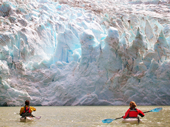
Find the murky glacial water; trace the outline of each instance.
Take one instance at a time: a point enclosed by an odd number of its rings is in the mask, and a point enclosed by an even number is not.
[[[162,106],[163,110],[159,112],[155,113],[153,112],[147,113],[146,112],[145,117],[142,118],[143,124],[132,124],[122,123],[121,119],[113,121],[113,122],[109,124],[105,124],[101,121],[106,118],[114,118],[121,117],[125,112],[128,108],[128,106],[62,106],[51,106],[53,107],[47,106],[42,106],[40,107],[36,107],[37,111],[33,113],[36,116],[41,116],[41,119],[33,121],[34,122],[20,122],[20,116],[15,114],[16,112],[18,113],[20,109],[20,107],[0,107],[0,127],[137,127],[135,126],[142,127],[170,127],[170,106]],[[161,106],[139,106],[137,107],[143,111],[148,111]]]

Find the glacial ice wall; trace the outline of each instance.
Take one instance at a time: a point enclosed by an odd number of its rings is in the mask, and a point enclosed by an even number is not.
[[[0,105],[22,105],[26,99],[31,100],[31,105],[125,105],[134,100],[140,105],[170,105],[170,63],[169,59],[170,53],[170,21],[168,13],[170,10],[169,6],[159,2],[159,5],[141,4],[134,4],[130,3],[122,4],[115,1],[74,1],[62,1],[56,2],[48,0],[39,0],[25,3],[14,1],[0,3]]]

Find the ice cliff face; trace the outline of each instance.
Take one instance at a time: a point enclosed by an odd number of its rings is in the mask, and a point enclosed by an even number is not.
[[[39,0],[26,3],[22,2],[0,2],[0,105],[22,105],[26,99],[31,100],[31,105],[127,105],[131,100],[135,101],[140,105],[170,105],[170,51],[170,15],[168,15],[170,11],[168,1],[163,1],[153,4],[142,4],[149,1],[141,1],[141,4],[133,3],[136,1],[126,1],[124,4],[117,1],[64,1],[54,2],[46,0]]]

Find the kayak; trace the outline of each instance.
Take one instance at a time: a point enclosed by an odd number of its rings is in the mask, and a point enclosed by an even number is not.
[[[25,118],[23,117],[20,118],[20,122],[29,122],[34,121],[34,117],[29,117],[29,116]]]
[[[125,118],[127,119],[123,119],[122,122],[125,123],[133,123],[138,124],[138,118]],[[110,119],[105,119],[101,121],[104,123],[110,123],[115,120],[120,119],[122,119],[122,117],[118,117],[120,118]],[[158,108],[156,108],[149,111],[143,112],[145,113],[154,112],[158,112],[162,110],[162,107]],[[144,123],[141,119],[139,123]]]
[[[138,119],[139,118],[125,118],[127,119],[123,119],[122,122],[123,123],[129,123],[134,124],[138,124]],[[140,122],[139,123],[143,123],[141,119],[140,118]]]

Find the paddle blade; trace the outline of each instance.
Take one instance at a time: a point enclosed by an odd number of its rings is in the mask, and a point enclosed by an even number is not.
[[[115,119],[105,119],[101,121],[104,123],[110,123]]]
[[[40,116],[35,116],[36,119],[40,119],[42,117]]]
[[[162,110],[162,107],[158,108],[156,108],[149,111],[151,112],[158,112]]]

